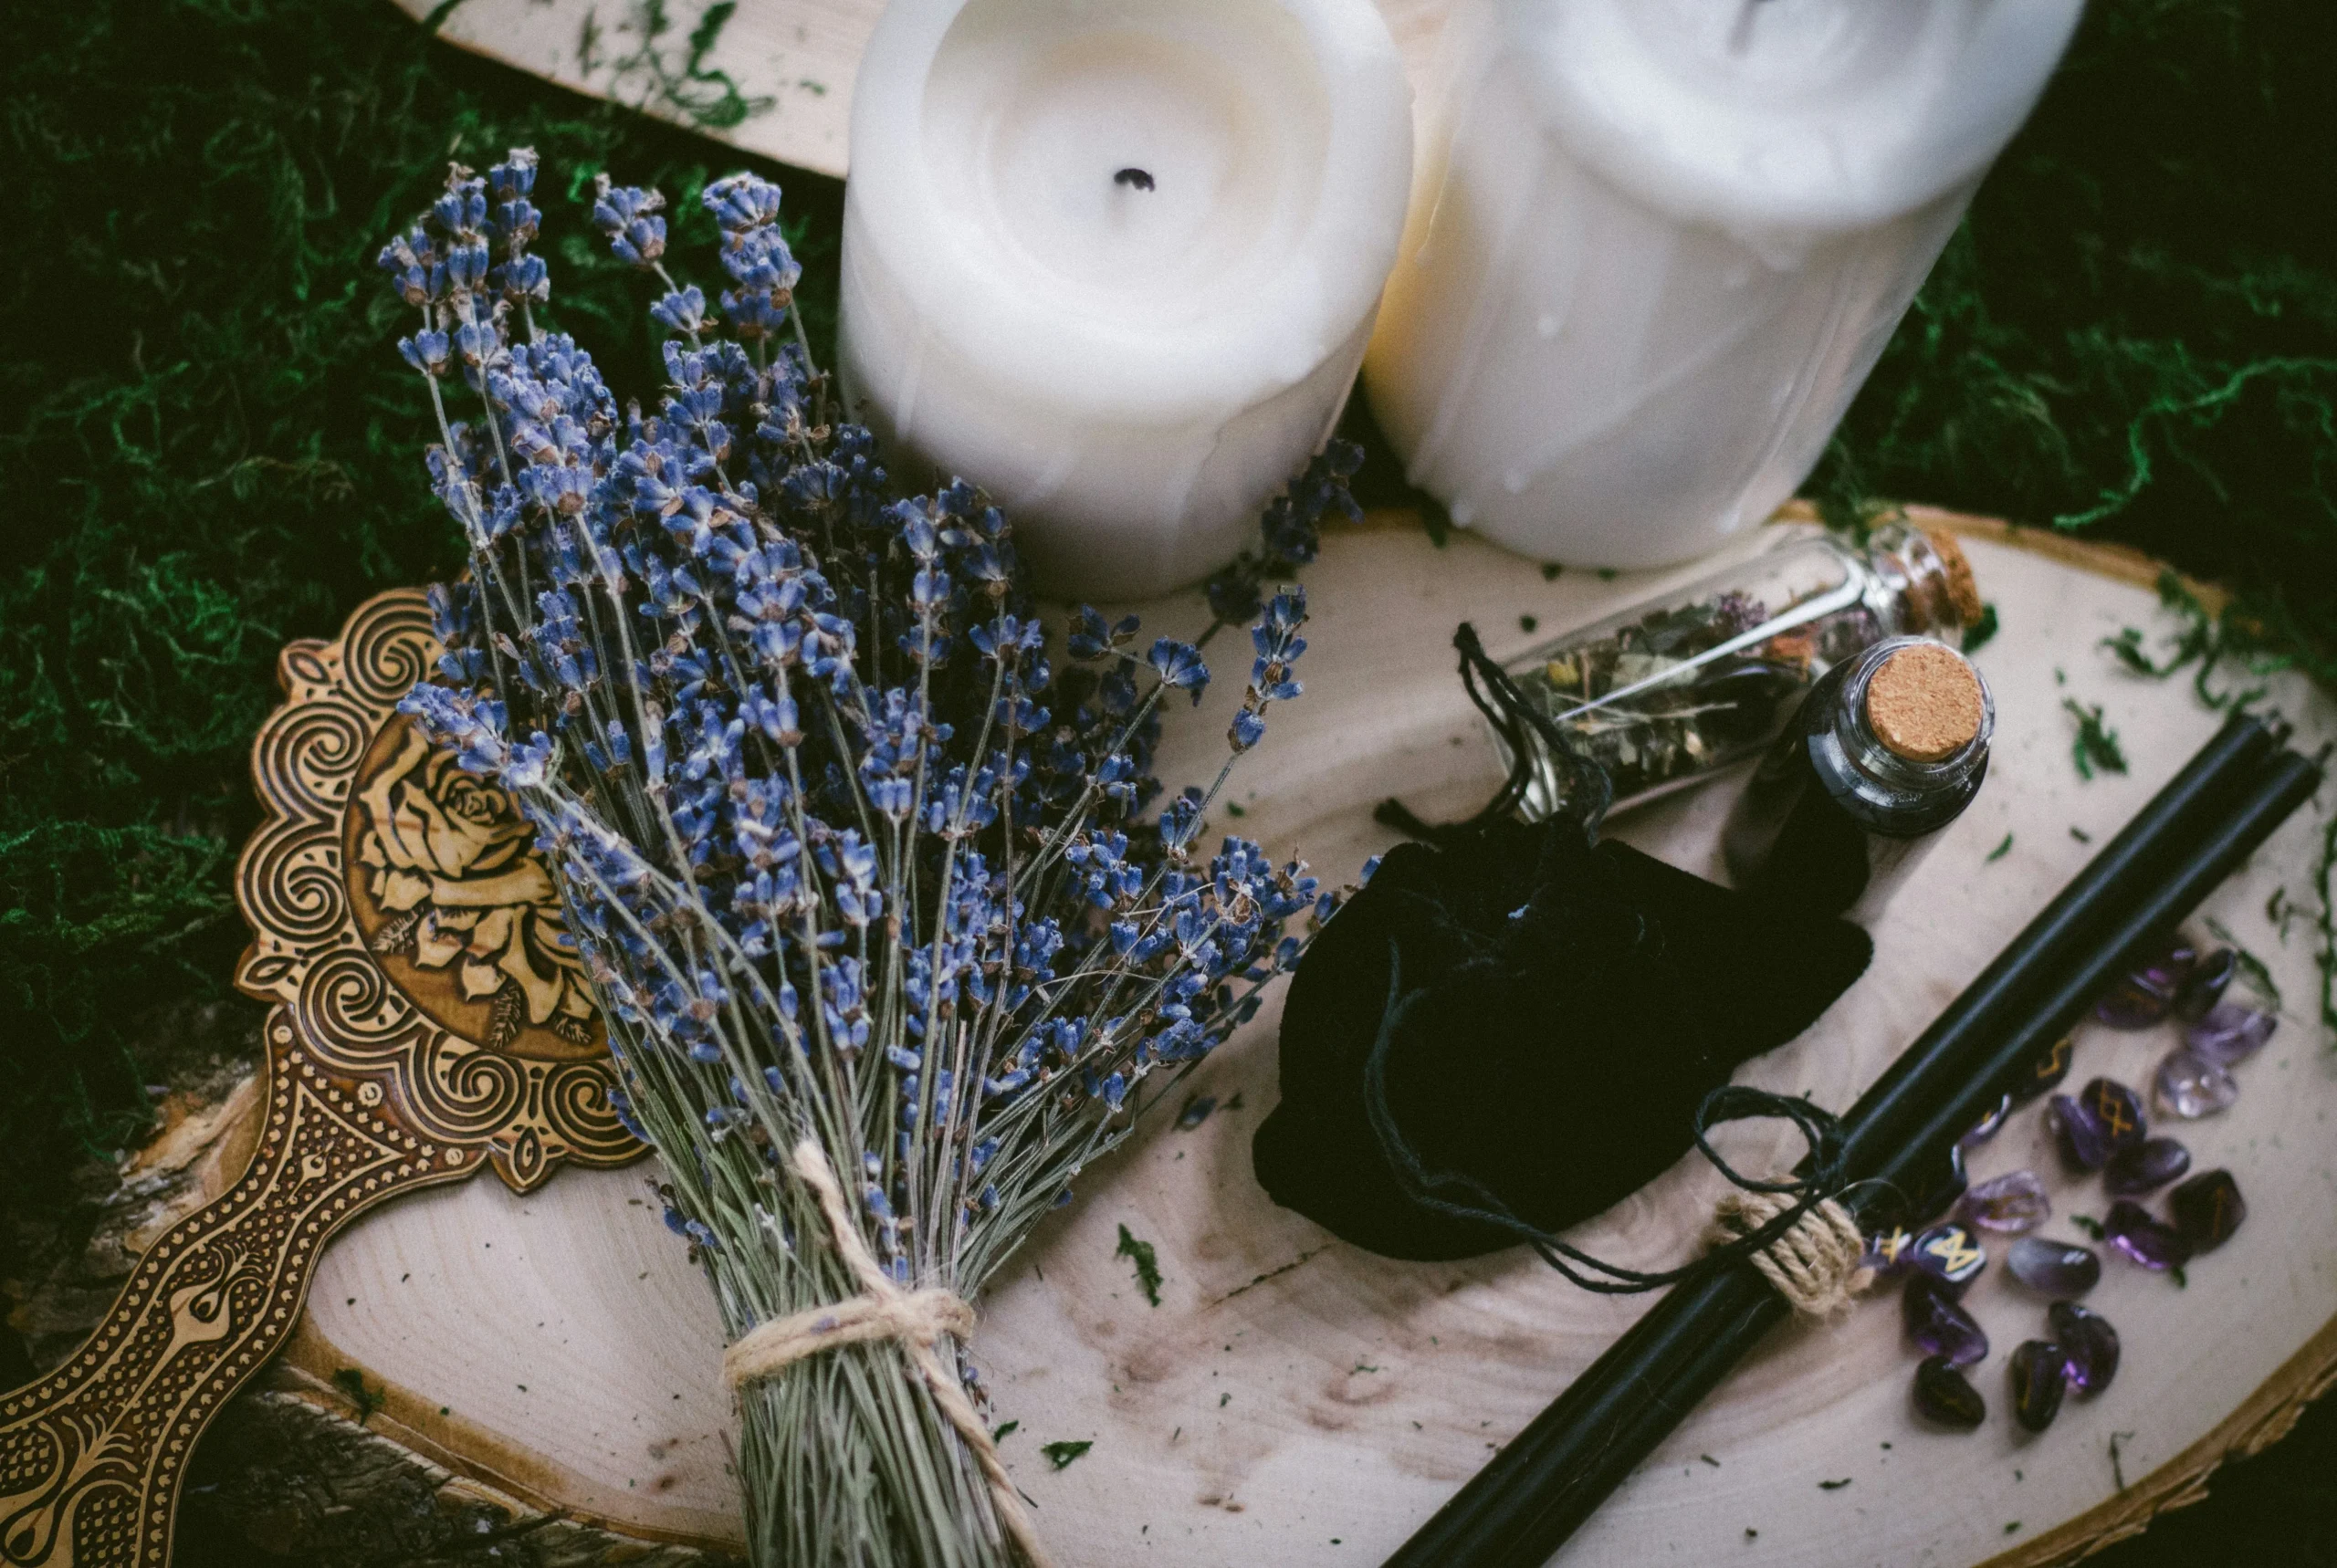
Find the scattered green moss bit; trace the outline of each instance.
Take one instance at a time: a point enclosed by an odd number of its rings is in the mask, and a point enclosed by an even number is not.
[[[991,1440],[994,1445],[1004,1440],[1008,1437],[1019,1429],[1019,1419],[1010,1419],[994,1428],[991,1433]]]
[[[1090,1450],[1094,1445],[1092,1440],[1065,1440],[1043,1445],[1041,1452],[1054,1470],[1060,1471]]]
[[[1961,643],[1962,651],[1967,655],[1976,652],[1995,638],[2000,629],[1997,607],[1994,602],[1986,602],[1979,617],[1964,632]]]
[[[2078,826],[2071,824],[2068,831],[2070,837],[2075,841],[2082,844],[2089,844],[2093,841],[2092,835]]]
[[[1553,562],[1541,564],[1540,570],[1545,582],[1556,580],[1563,571],[1563,564]]]
[[[1840,1479],[1828,1480],[1821,1480],[1818,1483],[1818,1489],[1830,1491],[1846,1488],[1852,1484],[1853,1478],[1845,1478]]]
[[[603,32],[590,18],[580,38],[579,65],[588,78],[605,66],[612,72],[605,89],[620,101],[636,104],[706,131],[728,131],[770,109],[776,100],[769,96],[747,97],[728,73],[707,63],[721,34],[737,11],[737,0],[718,0],[707,6],[685,42],[686,52],[678,63],[671,61],[663,42],[674,28],[664,0],[634,0],[617,32],[638,40],[631,54],[604,61],[597,50]]]
[[[1538,629],[1538,621],[1535,616],[1529,614],[1521,614],[1518,619],[1521,631],[1530,634]]]
[[[1992,863],[2003,858],[2010,852],[2014,842],[2014,834],[2008,831],[2001,841],[1985,858],[1985,863]]]
[[[1229,815],[1236,819],[1246,817],[1247,810],[1239,802],[1228,800],[1226,806]]]
[[[1596,576],[1603,582],[1614,581],[1619,575],[1619,571],[1615,569],[1597,569]]]
[[[2184,1267],[2180,1265],[2174,1265],[2168,1270],[2170,1277],[2178,1288],[2187,1289],[2187,1275]]]
[[[2008,1535],[2018,1531],[2022,1527],[2021,1521],[2014,1521],[2007,1523],[2004,1528],[2004,1533]]]
[[[1156,1308],[1160,1304],[1160,1289],[1162,1276],[1158,1266],[1156,1250],[1150,1243],[1137,1239],[1123,1222],[1118,1228],[1118,1243],[1114,1255],[1129,1259],[1133,1263],[1137,1281],[1150,1305]]]
[[[2234,951],[2237,964],[2251,984],[2259,990],[2274,1010],[2279,1010],[2283,1004],[2280,990],[2270,970],[2261,958],[2246,947],[2227,926],[2217,918],[2208,917],[2205,923],[2211,933]]]
[[[2091,782],[2097,771],[2122,774],[2128,772],[2128,764],[2115,731],[2105,725],[2101,706],[2085,706],[2072,698],[2064,698],[2064,708],[2078,720],[2078,729],[2072,743],[2072,758],[2080,779]]]
[[[2111,653],[2132,672],[2144,676],[2162,678],[2173,672],[2175,665],[2161,667],[2142,649],[2144,633],[2141,628],[2128,625],[2115,636],[2102,639],[2099,645]]]
[[[350,1400],[356,1411],[356,1419],[361,1427],[367,1424],[372,1416],[386,1405],[386,1387],[368,1386],[361,1368],[342,1367],[332,1373],[331,1381]]]
[[[2090,1216],[2073,1213],[2069,1217],[2070,1224],[2091,1238],[2098,1240],[2104,1239],[2105,1233],[2102,1224]]]

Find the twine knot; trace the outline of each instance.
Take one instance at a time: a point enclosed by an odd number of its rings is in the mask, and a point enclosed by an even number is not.
[[[988,1485],[1001,1525],[1032,1568],[1053,1568],[988,1431],[958,1378],[942,1363],[934,1347],[944,1334],[965,1338],[975,1324],[972,1307],[954,1292],[940,1289],[905,1291],[885,1272],[852,1218],[832,1166],[815,1140],[807,1138],[796,1145],[789,1163],[817,1200],[838,1252],[863,1290],[857,1297],[762,1322],[731,1345],[723,1358],[726,1382],[734,1391],[754,1380],[770,1376],[817,1352],[855,1343],[894,1340],[974,1458]]]
[[[1748,1260],[1797,1312],[1825,1318],[1844,1310],[1873,1281],[1873,1270],[1863,1263],[1865,1239],[1846,1207],[1831,1197],[1810,1203],[1789,1193],[1739,1189],[1722,1196],[1710,1236],[1721,1246],[1738,1246],[1800,1207],[1799,1218],[1766,1245],[1750,1252]]]

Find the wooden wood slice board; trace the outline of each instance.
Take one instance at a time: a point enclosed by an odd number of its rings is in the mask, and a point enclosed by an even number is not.
[[[393,0],[417,20],[440,13],[439,34],[453,43],[592,96],[608,98],[697,130],[750,152],[836,177],[845,174],[851,101],[859,61],[885,0],[742,0],[721,24],[691,78],[691,38],[710,8],[731,0],[670,0],[662,9],[666,26],[653,37],[645,25],[651,9],[636,0]],[[1416,86],[1423,80],[1451,0],[1378,0]],[[732,125],[718,125],[687,106],[718,100],[723,91],[713,72],[725,73],[752,111]]]
[[[1577,1292],[1522,1250],[1457,1265],[1378,1260],[1271,1206],[1250,1176],[1249,1138],[1276,1096],[1272,1011],[1207,1061],[1121,1154],[1096,1166],[985,1301],[975,1352],[1010,1434],[1002,1450],[1064,1563],[1371,1563],[1393,1548],[1645,1306]],[[1895,1301],[1775,1335],[1559,1555],[1566,1565],[1731,1560],[1756,1565],[2061,1562],[2185,1498],[2224,1455],[2277,1436],[2337,1366],[2336,1061],[2313,1019],[2318,983],[2304,921],[2281,938],[2266,918],[2272,892],[2306,909],[2326,800],[2295,819],[2207,910],[2272,966],[2288,1001],[2279,1035],[2240,1071],[2241,1101],[2223,1116],[2171,1126],[2205,1167],[2235,1171],[2254,1218],[2182,1288],[2112,1259],[2090,1301],[2121,1329],[2127,1358],[2114,1387],[2028,1439],[2006,1416],[2005,1357],[2043,1329],[2043,1308],[1992,1267],[1969,1297],[1996,1346],[1975,1377],[1993,1416],[1970,1437],[1917,1429]],[[356,1224],[327,1255],[283,1377],[327,1403],[346,1367],[388,1392],[375,1430],[506,1493],[648,1540],[738,1542],[714,1309],[635,1169],[570,1172],[525,1197],[486,1181],[419,1194]],[[2130,676],[2097,643],[2129,624],[2169,632],[2143,564],[2102,555],[2081,566],[1993,537],[1967,544],[2003,631],[1977,657],[1998,701],[1996,759],[1988,786],[1883,918],[1873,968],[1806,1037],[1749,1065],[1743,1078],[1841,1108],[2091,853],[2071,832],[2113,832],[2217,725],[2187,685]],[[1494,779],[1493,755],[1452,675],[1448,636],[1464,616],[1504,654],[1651,590],[1659,579],[1559,578],[1462,535],[1440,550],[1414,526],[1338,534],[1311,570],[1306,690],[1234,778],[1244,817],[1213,821],[1342,879],[1390,840],[1368,811],[1391,792],[1431,816],[1472,806]],[[1692,1159],[1575,1235],[1599,1255],[1652,1266],[1684,1255],[1722,1186]],[[1617,834],[1711,876],[1724,782],[1617,821]],[[1975,1178],[2029,1165],[2048,1178],[2061,1214],[2104,1212],[2099,1184],[2062,1171],[2030,1106],[1972,1160]],[[1161,771],[1172,782],[1213,774],[1239,675],[1172,725]],[[2133,768],[2083,783],[2073,769],[2065,695],[2103,705]],[[2086,1030],[2075,1070],[2143,1085],[2173,1036]],[[2294,676],[2274,687],[2308,748],[2337,736],[2337,708]],[[1156,1247],[1165,1281],[1159,1307],[1148,1306],[1116,1246],[1120,1226]],[[1739,1129],[1730,1156],[1794,1158],[1791,1134]],[[1174,1125],[1186,1092],[1216,1095],[1221,1108],[1190,1131]],[[1192,596],[1146,616],[1161,632],[1199,623]],[[1038,1448],[1065,1439],[1094,1447],[1058,1472]]]

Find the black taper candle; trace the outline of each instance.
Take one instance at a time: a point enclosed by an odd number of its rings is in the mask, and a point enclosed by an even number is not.
[[[2265,763],[2278,738],[2260,722],[2235,718],[2094,860],[1871,1088],[1844,1120],[1851,1177],[1915,1187],[1962,1133],[2154,936],[2180,919],[2313,791],[2319,770],[2293,755]],[[1389,1561],[1391,1568],[1527,1568],[1542,1563],[1789,1309],[1752,1269],[1742,1266],[1678,1287],[1628,1332]]]

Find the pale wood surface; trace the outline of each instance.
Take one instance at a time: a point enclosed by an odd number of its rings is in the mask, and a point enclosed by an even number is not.
[[[1003,1450],[1066,1563],[1368,1563],[1394,1546],[1642,1308],[1577,1293],[1520,1251],[1464,1264],[1397,1264],[1361,1253],[1267,1202],[1249,1175],[1248,1139],[1276,1094],[1271,1013],[1203,1064],[1187,1089],[1242,1102],[1184,1133],[1162,1116],[1081,1184],[1080,1202],[1045,1229],[984,1305],[976,1349],[1003,1419],[1021,1423]],[[2310,932],[2272,933],[2264,906],[2275,885],[2304,906],[2321,805],[2291,824],[2209,907],[2279,974],[2289,1014],[2227,1115],[2178,1127],[2202,1167],[2230,1166],[2255,1217],[2181,1289],[2112,1260],[2092,1301],[2123,1333],[2127,1362],[2113,1390],[2026,1440],[2003,1415],[2006,1354],[2043,1329],[2043,1310],[1991,1270],[1970,1298],[1996,1345],[1976,1380],[1997,1414],[1969,1437],[1917,1430],[1904,1406],[1912,1368],[1892,1302],[1774,1338],[1560,1555],[1567,1565],[1730,1560],[1762,1565],[2049,1561],[2185,1490],[2223,1451],[2262,1439],[2337,1353],[2337,1208],[2328,1134],[2337,1069],[2312,1023]],[[392,1398],[374,1427],[508,1492],[657,1538],[734,1541],[713,1310],[634,1171],[572,1171],[523,1199],[485,1181],[418,1196],[353,1227],[324,1263],[289,1375],[326,1400],[332,1371],[357,1365]],[[1745,1078],[1841,1107],[2091,853],[2069,831],[2113,831],[2218,722],[2187,689],[2127,676],[2095,643],[2125,625],[2170,626],[2148,590],[1984,538],[1970,548],[2004,630],[1977,660],[1996,687],[1998,756],[1987,789],[1887,914],[1873,971],[1806,1037],[1747,1068]],[[1247,816],[1216,821],[1342,877],[1389,839],[1368,814],[1390,791],[1430,814],[1462,809],[1492,781],[1492,758],[1451,674],[1446,638],[1466,615],[1501,654],[1646,590],[1653,579],[1543,580],[1535,566],[1461,537],[1441,551],[1410,528],[1336,536],[1312,570],[1307,689],[1235,779]],[[1578,1233],[1601,1255],[1651,1263],[1677,1257],[1720,1187],[1691,1161]],[[1710,875],[1724,785],[1621,821],[1619,834]],[[1975,1176],[2034,1165],[2066,1211],[2102,1213],[2100,1187],[2060,1172],[2031,1108],[1974,1160]],[[2131,776],[2078,780],[2062,696],[2102,703],[2134,763]],[[1162,769],[1172,782],[1212,773],[1235,679],[1175,727]],[[2076,1071],[2143,1083],[2169,1037],[2087,1032]],[[1158,1248],[1164,1301],[1147,1307],[1115,1248],[1120,1224]],[[2311,745],[2337,734],[2332,706],[2296,681],[2278,690]],[[1094,1449],[1053,1473],[1037,1446],[1083,1437]],[[1790,1137],[1745,1133],[1737,1151],[1791,1156]],[[1148,616],[1162,631],[1196,620],[1190,601]],[[2129,1493],[2117,1495],[2107,1444],[2117,1432]]]
[[[853,86],[861,52],[883,6],[882,0],[741,0],[699,65],[700,72],[727,72],[742,97],[760,106],[733,127],[710,127],[683,106],[721,89],[707,79],[688,80],[689,41],[711,0],[672,0],[664,7],[668,26],[654,37],[646,36],[641,0],[460,0],[440,23],[440,36],[465,47],[593,96],[609,98],[687,125],[754,153],[827,174],[844,176]],[[1450,0],[1378,0],[1405,57],[1418,91]],[[410,15],[422,19],[439,8],[440,0],[392,0]]]

